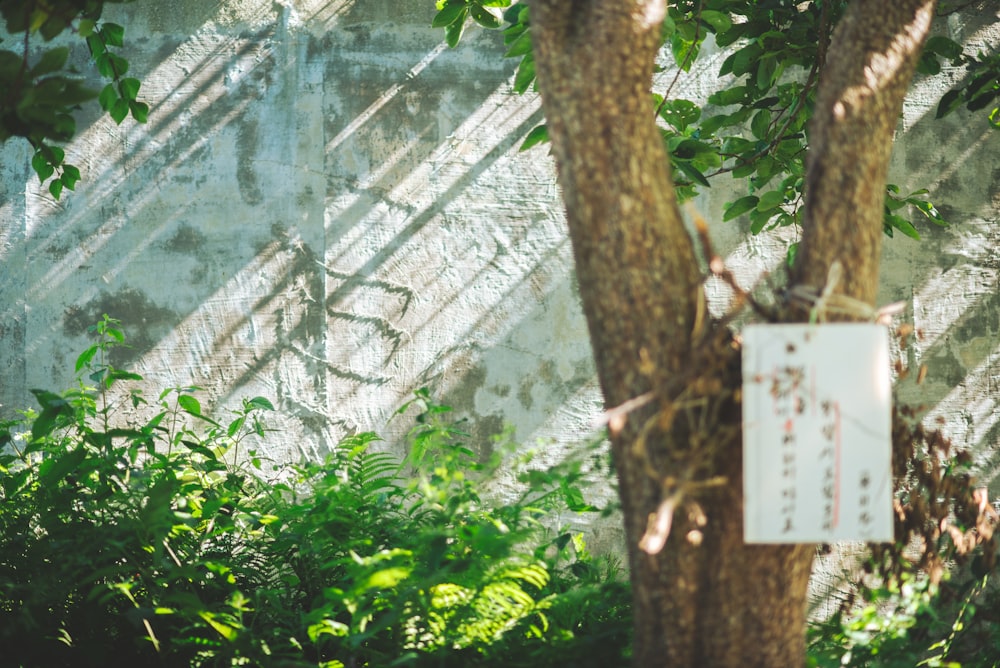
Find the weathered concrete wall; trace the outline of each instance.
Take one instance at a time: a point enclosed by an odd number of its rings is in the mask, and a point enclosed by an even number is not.
[[[148,125],[114,123],[91,110],[68,154],[84,173],[77,191],[54,203],[31,175],[25,146],[5,144],[0,162],[0,411],[30,403],[29,387],[65,387],[86,328],[105,312],[124,320],[133,347],[118,360],[145,374],[152,387],[196,384],[205,388],[204,402],[226,406],[255,393],[271,397],[281,409],[273,455],[280,458],[317,457],[348,431],[384,428],[387,418],[417,387],[428,385],[477,424],[481,437],[509,422],[526,443],[543,436],[570,442],[584,432],[600,406],[554,175],[544,147],[518,154],[516,146],[541,117],[536,98],[511,95],[512,63],[503,62],[500,35],[472,29],[456,51],[441,46],[442,33],[428,26],[435,10],[427,0],[228,0],[213,3],[186,1],[109,7],[107,17],[127,25],[128,55],[152,109]],[[904,188],[928,187],[954,226],[945,230],[923,225],[924,241],[888,240],[881,302],[903,300],[925,339],[904,354],[912,365],[928,363],[930,374],[920,389],[907,380],[901,395],[945,419],[952,434],[994,465],[1000,433],[1000,322],[997,134],[980,117],[964,114],[933,122],[934,106],[947,81],[918,81],[901,126],[893,179]],[[784,239],[749,237],[734,223],[712,230],[737,275],[749,286],[780,270]],[[948,30],[974,45],[1000,42],[991,13],[952,17]],[[707,60],[682,96],[703,100],[716,84],[717,61]],[[719,183],[696,204],[713,221],[734,193]],[[724,308],[725,290],[713,284],[714,309]]]

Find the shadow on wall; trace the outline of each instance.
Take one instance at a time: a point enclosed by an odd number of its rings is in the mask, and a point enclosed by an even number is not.
[[[498,34],[472,31],[458,50],[446,50],[429,24],[434,7],[390,2],[304,2],[294,9],[271,3],[197,3],[176,32],[167,13],[142,5],[128,11],[131,39],[143,49],[131,59],[152,109],[148,127],[91,118],[68,153],[85,171],[80,190],[55,203],[27,176],[27,155],[14,175],[30,185],[0,205],[2,219],[26,221],[2,235],[1,334],[20,348],[0,359],[10,369],[0,390],[4,408],[28,404],[27,387],[63,387],[86,328],[104,313],[123,319],[133,346],[117,361],[140,370],[155,386],[196,384],[206,388],[206,402],[229,405],[253,393],[272,397],[285,416],[282,458],[315,457],[346,432],[379,428],[416,386],[432,384],[446,401],[482,420],[483,436],[506,419],[516,422],[520,438],[588,424],[598,407],[586,331],[573,287],[572,264],[551,167],[541,148],[519,156],[515,148],[541,117],[535,101],[508,94],[513,63],[504,62]],[[974,186],[960,175],[994,155],[974,122],[920,120],[905,134],[900,168],[909,184],[935,187],[956,227],[928,233],[924,242],[889,241],[884,301],[913,298],[915,321],[932,335],[915,350],[915,362],[928,361],[932,383],[903,395],[977,422],[965,441],[984,453],[998,441],[1000,307],[996,259],[985,254],[999,239],[981,220],[999,199],[995,180]],[[925,146],[941,147],[931,161],[918,158]],[[733,252],[739,240],[730,236],[717,250]],[[914,268],[939,267],[911,281]],[[943,161],[960,155],[961,172]]]
[[[331,31],[316,37],[288,8],[254,32],[221,33],[210,26],[222,21],[221,11],[185,37],[142,36],[146,52],[132,58],[134,70],[145,72],[143,95],[154,109],[146,127],[91,119],[68,154],[85,172],[80,192],[53,203],[31,182],[22,201],[3,204],[8,213],[23,205],[24,227],[11,233],[2,249],[8,274],[25,277],[23,294],[5,293],[0,309],[25,341],[21,355],[32,362],[2,385],[5,406],[27,404],[25,387],[63,387],[87,326],[106,313],[124,319],[132,346],[115,362],[135,366],[156,385],[202,384],[215,402],[255,392],[276,397],[284,410],[296,415],[312,443],[303,450],[314,455],[333,434],[330,415],[347,415],[341,431],[376,427],[441,348],[457,345],[475,320],[462,293],[479,280],[498,254],[484,250],[504,232],[455,235],[456,211],[501,203],[487,219],[495,222],[510,213],[494,183],[508,176],[511,150],[539,119],[535,107],[502,99],[512,64],[500,62],[497,35],[482,36],[456,52],[444,52],[426,10],[418,28],[365,22],[365,13],[341,3],[316,3],[314,15],[332,23]],[[510,267],[505,280],[514,284],[528,265]],[[427,237],[443,239],[433,250],[423,249]],[[495,54],[476,55],[488,38]],[[434,174],[421,172],[433,161]]]
[[[902,402],[921,407],[930,425],[941,421],[957,445],[974,451],[984,485],[988,483],[993,494],[1000,493],[1000,339],[1000,242],[1000,220],[997,213],[1000,202],[1000,166],[995,162],[1000,135],[990,128],[984,112],[958,112],[941,120],[934,118],[942,90],[934,87],[935,78],[917,79],[904,120],[906,135],[894,157],[894,169],[904,187],[929,189],[945,218],[954,224],[945,229],[925,225],[921,242],[905,242],[909,272],[883,271],[884,281],[894,287],[896,299],[911,301],[913,322],[922,335],[908,350],[906,360],[912,369],[927,365],[926,381],[918,386],[912,377],[900,383],[899,395]],[[949,23],[953,38],[967,45],[968,50],[995,51],[1000,44],[996,11],[955,16]],[[942,75],[956,85],[960,70]]]

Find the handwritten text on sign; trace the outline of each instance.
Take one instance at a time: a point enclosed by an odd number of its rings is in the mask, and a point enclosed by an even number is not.
[[[845,540],[892,541],[890,394],[888,339],[886,328],[874,324],[844,324],[812,325],[751,325],[743,330],[744,531],[746,543],[806,543]]]

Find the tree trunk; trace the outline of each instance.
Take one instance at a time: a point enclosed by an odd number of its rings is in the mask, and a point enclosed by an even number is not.
[[[810,546],[748,546],[743,543],[739,351],[726,329],[705,321],[701,276],[693,246],[678,209],[663,141],[655,123],[649,87],[665,8],[664,0],[532,0],[532,36],[539,88],[566,208],[581,296],[606,405],[612,408],[641,397],[646,403],[610,421],[612,448],[619,479],[634,597],[634,665],[645,667],[801,666],[804,662],[805,598],[814,548]],[[895,120],[927,26],[913,17],[931,2],[855,1],[834,38],[829,65],[832,81],[823,79],[813,132],[818,138],[809,167],[809,206],[797,277],[802,284],[822,286],[832,260],[840,258],[847,272],[840,291],[872,302],[877,272],[885,173]],[[897,63],[884,77],[880,62]]]

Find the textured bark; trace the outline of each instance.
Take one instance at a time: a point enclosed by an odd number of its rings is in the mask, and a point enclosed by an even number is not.
[[[692,243],[677,207],[664,145],[656,126],[649,91],[665,0],[532,0],[532,35],[539,87],[566,208],[581,296],[606,405],[611,408],[652,391],[653,401],[629,413],[623,425],[612,425],[612,448],[618,473],[634,595],[636,666],[706,667],[803,666],[805,603],[813,546],[748,546],[743,543],[738,351],[725,330],[702,322],[700,275]],[[809,179],[811,206],[806,230],[797,279],[807,285],[823,285],[830,262],[839,257],[847,270],[842,289],[869,302],[874,294],[881,229],[882,196],[893,127],[916,55],[908,47],[898,49],[900,63],[884,78],[873,64],[895,60],[896,35],[909,45],[915,10],[931,3],[856,0],[827,58],[832,81],[823,78]],[[653,556],[638,548],[652,514],[677,501],[666,546]]]

